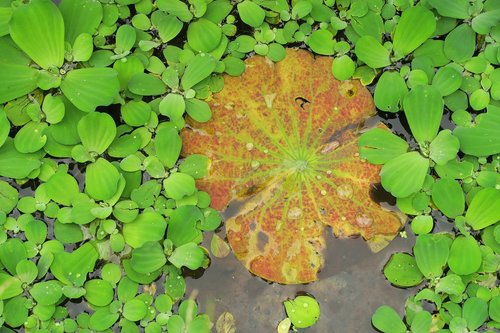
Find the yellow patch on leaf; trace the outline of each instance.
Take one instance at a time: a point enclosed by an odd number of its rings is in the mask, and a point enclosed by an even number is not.
[[[198,187],[211,195],[213,207],[222,211],[233,201],[240,201],[237,212],[226,221],[227,238],[236,256],[251,272],[267,280],[287,284],[313,282],[324,263],[322,253],[326,246],[323,231],[329,225],[337,237],[363,236],[373,250],[379,250],[395,236],[403,224],[397,214],[384,210],[370,198],[370,188],[379,181],[379,167],[360,160],[357,145],[357,131],[366,119],[376,113],[370,92],[356,80],[338,81],[331,74],[332,57],[315,57],[307,51],[289,49],[284,60],[275,64],[257,55],[246,60],[247,69],[241,77],[226,76],[224,89],[209,102],[213,113],[213,119],[205,124],[191,122],[191,127],[182,131],[183,154],[206,154],[210,159],[208,176],[198,181]]]

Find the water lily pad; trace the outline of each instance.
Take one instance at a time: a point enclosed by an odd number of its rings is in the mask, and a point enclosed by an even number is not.
[[[209,159],[207,177],[198,181],[198,188],[211,194],[213,207],[222,211],[232,200],[243,201],[240,209],[226,223],[229,242],[237,257],[254,273],[266,279],[283,283],[300,283],[314,280],[323,263],[321,252],[325,247],[323,232],[324,225],[331,225],[336,235],[344,237],[360,234],[377,250],[396,234],[401,225],[399,218],[390,212],[384,211],[370,199],[369,192],[372,183],[378,183],[379,167],[359,161],[356,135],[352,129],[373,113],[374,108],[369,92],[356,81],[338,81],[331,76],[332,58],[314,57],[304,50],[288,50],[286,59],[276,64],[266,62],[265,58],[256,56],[247,61],[247,71],[239,78],[225,77],[225,89],[214,96],[211,105],[214,115],[214,120],[203,124],[192,122],[193,130],[186,129],[181,132],[185,154],[206,154]]]
[[[292,300],[288,300],[284,302],[285,309],[287,314],[291,321],[294,327],[299,328],[306,328],[311,326],[316,323],[320,316],[320,308],[318,303],[313,297],[309,296],[301,295]]]
[[[37,63],[41,68],[48,69],[62,66],[64,59],[64,23],[62,15],[54,2],[47,0],[34,0],[27,4],[23,4],[16,8],[13,13],[10,22],[10,35],[17,45]]]

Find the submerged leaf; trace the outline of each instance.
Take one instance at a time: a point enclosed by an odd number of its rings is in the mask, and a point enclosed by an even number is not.
[[[198,181],[198,188],[211,194],[213,207],[222,211],[232,200],[241,201],[240,209],[226,223],[228,239],[234,252],[250,271],[266,279],[283,283],[301,283],[315,280],[323,262],[321,253],[325,247],[323,231],[325,225],[331,226],[335,234],[342,237],[362,235],[374,250],[378,250],[394,237],[401,226],[399,218],[393,213],[381,210],[380,206],[371,200],[369,193],[371,185],[379,182],[380,167],[364,163],[358,158],[356,127],[375,111],[370,94],[358,81],[337,81],[331,74],[332,58],[315,57],[303,50],[288,50],[286,59],[276,64],[270,63],[258,55],[247,60],[247,71],[240,77],[225,77],[225,88],[210,101],[214,113],[213,120],[203,124],[191,121],[193,129],[186,129],[181,132],[184,154],[208,154],[207,177]]]

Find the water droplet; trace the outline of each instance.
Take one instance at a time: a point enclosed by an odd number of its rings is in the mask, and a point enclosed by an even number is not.
[[[247,143],[246,145],[246,149],[249,151],[251,151],[254,147],[253,143]]]
[[[254,169],[256,169],[260,166],[260,162],[256,161],[252,161],[251,163],[251,167]]]
[[[268,149],[266,149],[262,152],[264,152],[264,154],[268,154],[269,153]]]
[[[301,208],[297,207],[292,207],[288,212],[287,216],[291,219],[297,219],[302,216],[302,212]]]
[[[353,190],[351,186],[347,184],[343,184],[345,185],[339,185],[341,186],[337,187],[336,192],[339,197],[344,200],[347,200],[351,198],[353,194]]]
[[[326,190],[321,190],[320,194],[324,196],[328,193],[327,192]]]
[[[321,180],[322,178],[322,176],[321,175],[317,175],[316,178],[317,180]]]
[[[326,173],[327,175],[331,175],[332,173],[332,171],[331,170],[327,170]]]

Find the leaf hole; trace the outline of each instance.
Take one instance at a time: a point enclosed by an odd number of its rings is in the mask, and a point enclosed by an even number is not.
[[[302,109],[306,110],[307,105],[310,104],[310,101],[307,99],[303,97],[297,97],[296,96],[295,101]]]

